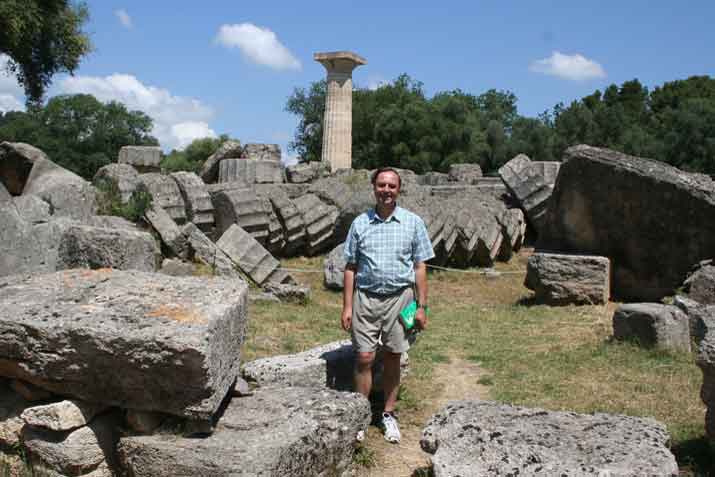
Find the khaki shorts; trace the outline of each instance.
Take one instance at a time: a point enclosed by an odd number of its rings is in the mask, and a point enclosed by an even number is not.
[[[399,319],[399,314],[414,298],[414,292],[411,286],[393,295],[378,295],[357,289],[354,294],[353,305],[353,313],[351,331],[353,346],[357,352],[376,352],[379,340],[387,350],[394,353],[402,353],[407,351],[410,346],[403,326]]]

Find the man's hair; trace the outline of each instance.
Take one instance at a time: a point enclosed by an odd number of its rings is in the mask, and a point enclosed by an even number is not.
[[[391,172],[395,174],[398,178],[398,188],[402,189],[401,188],[401,179],[400,175],[397,170],[391,167],[382,167],[374,171],[371,177],[371,183],[375,187],[378,176],[382,173],[387,172]]]

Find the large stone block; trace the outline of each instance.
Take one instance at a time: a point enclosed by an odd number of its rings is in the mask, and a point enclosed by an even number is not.
[[[678,476],[678,467],[676,461],[668,446],[670,438],[664,425],[652,419],[598,413],[589,415],[521,407],[485,401],[458,401],[449,404],[432,417],[423,431],[421,442],[421,448],[432,455],[432,465],[434,477],[535,475],[554,476]]]
[[[226,253],[222,250],[192,223],[186,223],[180,232],[186,237],[186,241],[189,246],[189,250],[188,254],[189,258],[196,260],[210,267],[215,275],[232,278],[240,282],[244,282],[234,263]]]
[[[284,182],[284,174],[281,162],[270,160],[230,159],[224,159],[219,164],[219,182],[230,182],[237,181],[249,184],[278,183]]]
[[[247,143],[244,148],[242,157],[252,160],[269,160],[275,162],[281,162],[281,147],[277,144]]]
[[[168,213],[161,207],[153,203],[150,208],[145,211],[144,217],[147,221],[158,234],[163,242],[176,256],[184,258],[188,257],[188,248],[187,237],[183,234],[181,230]]]
[[[286,167],[286,171],[287,181],[291,183],[306,183],[311,182],[325,176],[329,175],[329,171],[327,166],[321,162],[317,161],[310,162],[297,164]]]
[[[128,164],[115,164],[117,163],[104,166],[98,170],[93,179],[93,184],[99,188],[111,188],[116,190],[119,194],[120,198],[123,203],[127,203],[133,193],[137,190],[140,185],[139,175],[136,169]]]
[[[212,229],[214,222],[214,208],[209,194],[205,184],[197,175],[191,172],[182,171],[169,174],[176,182],[181,192],[186,208],[188,220],[194,223],[202,230],[206,231]]]
[[[258,196],[255,190],[248,188],[223,190],[211,195],[215,210],[216,232],[217,236],[221,236],[231,225],[236,224],[249,233],[259,242],[266,243],[269,235],[270,216],[272,208],[270,202],[267,198]]]
[[[140,172],[146,173],[151,172],[159,172],[162,158],[162,152],[160,146],[124,146],[119,150],[118,159],[118,163],[131,165]]]
[[[126,474],[136,477],[236,477],[243,476],[286,477],[347,477],[353,471],[352,458],[357,433],[366,430],[370,420],[369,402],[358,394],[298,387],[286,388],[269,387],[257,389],[253,396],[234,398],[228,406],[212,435],[204,439],[192,439],[163,434],[121,438],[118,448],[120,467]]]
[[[689,352],[691,348],[690,343],[691,336],[688,316],[675,306],[656,303],[632,303],[621,305],[615,312],[613,316],[613,337],[618,340],[635,340],[643,347],[653,347],[670,350]]]
[[[688,174],[661,162],[626,155],[610,150],[581,145],[567,148],[551,200],[548,225],[539,237],[539,248],[607,256],[613,261],[613,294],[629,301],[656,301],[671,294],[681,285],[692,266],[712,256],[715,245],[715,183],[702,175]]]
[[[164,209],[175,222],[180,225],[186,222],[187,218],[186,211],[186,206],[181,191],[176,183],[170,176],[157,173],[147,173],[139,175],[139,180],[152,196],[153,199],[152,204]]]
[[[260,243],[238,225],[233,224],[221,237],[216,244],[236,265],[258,285],[262,285],[267,282],[284,283],[293,282],[292,278],[280,268],[280,264]]]
[[[106,405],[95,403],[91,403],[75,400],[65,400],[43,405],[30,407],[24,410],[21,417],[26,424],[30,426],[61,432],[73,430],[86,425],[100,412],[106,409]]]
[[[311,255],[319,253],[331,245],[331,240],[333,239],[334,227],[338,217],[338,211],[337,207],[323,203],[315,194],[307,194],[294,200],[295,205],[300,212],[306,225],[307,239],[307,248],[306,252]]]
[[[335,290],[341,290],[344,288],[343,283],[344,271],[347,263],[344,256],[344,243],[342,243],[337,246],[325,257],[323,265],[324,275],[324,283],[327,288]]]
[[[208,420],[217,409],[238,374],[241,345],[245,335],[247,318],[246,307],[247,285],[237,280],[182,278],[134,271],[101,270],[73,270],[33,276],[16,276],[0,279],[0,309],[5,310],[0,320],[0,375],[21,379],[62,395],[133,409],[165,412],[194,419]]]
[[[2,182],[0,180],[0,202],[11,200],[12,196]]]
[[[482,176],[482,170],[478,164],[468,164],[451,164],[449,170],[448,175],[449,181],[464,183],[472,185],[476,184]]]
[[[691,275],[684,282],[683,287],[689,298],[693,299],[702,304],[711,304],[715,305],[715,265],[712,260],[708,260],[699,265]]]
[[[0,382],[0,453],[2,453],[2,449],[14,448],[18,446],[20,442],[22,429],[25,424],[21,416],[24,410],[31,404],[20,395],[9,387],[9,386],[4,380]],[[0,469],[2,469],[1,462]]]
[[[604,304],[608,302],[610,290],[610,261],[605,257],[569,254],[542,253],[538,252],[529,257],[524,285],[535,292],[534,298],[537,302],[555,305],[584,304]]]
[[[202,167],[202,169],[199,175],[204,182],[208,184],[217,182],[219,172],[219,164],[223,159],[230,158],[241,158],[244,150],[239,141],[230,140],[225,142],[218,148],[216,152],[207,158]]]

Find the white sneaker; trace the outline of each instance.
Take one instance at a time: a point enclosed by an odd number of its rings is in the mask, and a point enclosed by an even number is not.
[[[383,428],[385,440],[392,443],[399,443],[401,438],[400,432],[396,417],[392,414],[385,412],[382,414],[382,418],[381,427]]]

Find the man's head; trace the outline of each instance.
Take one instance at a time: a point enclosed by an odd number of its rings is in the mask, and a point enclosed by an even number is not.
[[[378,206],[390,208],[396,206],[396,200],[400,192],[401,184],[401,179],[398,172],[394,169],[389,167],[383,167],[375,171],[371,178],[374,193]]]

